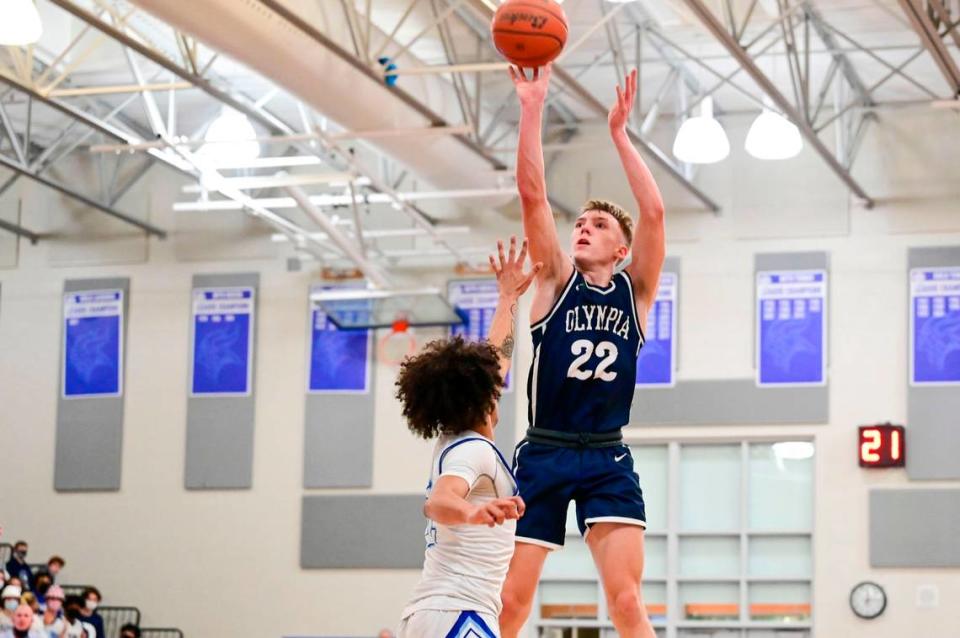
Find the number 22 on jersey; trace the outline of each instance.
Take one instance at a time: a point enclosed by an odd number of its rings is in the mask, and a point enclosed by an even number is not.
[[[596,344],[586,339],[578,339],[571,344],[571,352],[575,358],[568,368],[567,377],[585,381],[594,378],[604,381],[610,382],[617,378],[617,372],[608,370],[616,361],[618,354],[618,347],[610,341],[602,341]],[[595,353],[601,360],[593,370],[583,369]]]

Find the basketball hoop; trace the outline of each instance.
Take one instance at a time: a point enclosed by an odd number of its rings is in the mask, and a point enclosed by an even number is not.
[[[378,350],[379,360],[391,366],[399,366],[405,358],[414,354],[417,349],[416,337],[409,331],[410,325],[409,319],[405,316],[399,316],[393,321],[390,331],[380,340]]]

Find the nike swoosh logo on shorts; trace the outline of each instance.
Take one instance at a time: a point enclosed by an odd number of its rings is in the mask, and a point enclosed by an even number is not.
[[[614,461],[617,462],[621,461],[621,460],[627,456],[627,453],[624,453],[618,456],[615,456]]]

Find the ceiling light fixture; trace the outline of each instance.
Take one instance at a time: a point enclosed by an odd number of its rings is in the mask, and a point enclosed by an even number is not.
[[[0,45],[15,46],[22,46],[36,43],[42,35],[42,26],[39,14],[33,0],[0,0],[0,40]]]
[[[730,144],[722,125],[713,117],[713,101],[711,97],[704,97],[701,103],[701,115],[687,118],[683,123],[674,141],[673,150],[674,156],[685,163],[696,164],[707,164],[719,162],[727,157],[730,151]]]
[[[745,142],[745,150],[753,157],[763,160],[785,160],[796,156],[803,150],[803,141],[798,128],[791,122],[773,110],[772,103],[769,98],[765,98],[763,111],[752,124],[748,132]]]
[[[257,135],[253,126],[245,115],[237,111],[225,107],[219,116],[208,128],[204,136],[205,144],[197,152],[198,156],[214,164],[225,162],[238,162],[249,161],[259,157],[261,151],[260,144],[256,141]]]

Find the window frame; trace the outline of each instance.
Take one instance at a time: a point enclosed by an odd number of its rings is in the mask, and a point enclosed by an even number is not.
[[[625,443],[632,449],[643,446],[664,446],[667,454],[667,520],[664,526],[656,525],[645,533],[646,538],[666,539],[666,573],[664,578],[643,578],[643,585],[653,584],[665,586],[667,611],[666,620],[652,623],[660,638],[683,638],[678,634],[683,629],[724,630],[737,632],[744,638],[750,638],[752,630],[798,630],[798,636],[813,638],[815,617],[816,547],[817,456],[815,435],[798,433],[794,435],[694,438],[644,438],[625,436]],[[809,528],[757,530],[750,529],[750,451],[752,445],[777,443],[788,441],[810,442],[815,445],[811,471],[811,518]],[[680,472],[681,450],[682,446],[727,445],[740,445],[740,514],[739,529],[734,531],[680,531]],[[602,638],[613,638],[616,634],[610,621],[602,586],[595,572],[582,576],[542,577],[538,586],[530,621],[539,637],[545,628],[599,628]],[[679,571],[680,538],[706,538],[711,537],[738,538],[740,549],[738,578],[709,578],[681,577]],[[790,576],[750,576],[750,539],[783,538],[808,538],[810,546],[810,569],[808,577]],[[811,611],[809,619],[800,622],[750,620],[750,587],[755,584],[801,584],[809,587]],[[680,606],[680,583],[736,583],[739,593],[737,621],[687,620],[682,617]],[[598,607],[596,619],[541,619],[540,614],[540,589],[543,583],[596,582]],[[584,542],[577,531],[567,527],[566,542]]]

